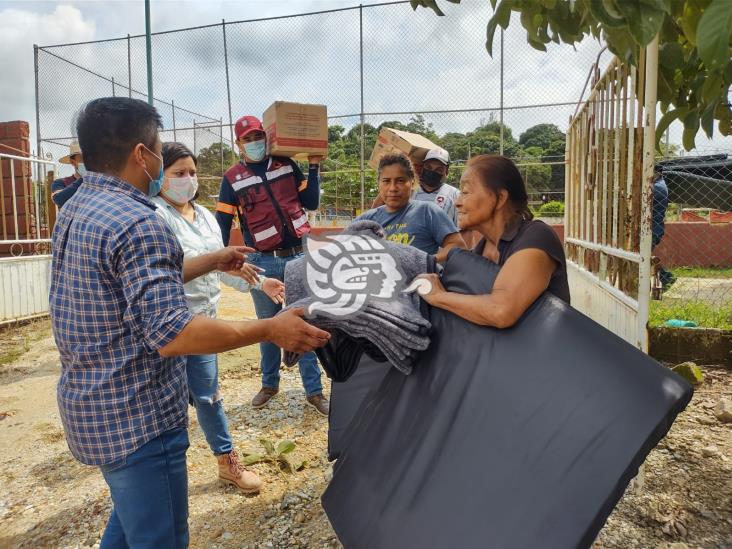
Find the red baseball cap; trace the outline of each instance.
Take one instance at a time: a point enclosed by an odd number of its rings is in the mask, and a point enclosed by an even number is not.
[[[243,116],[236,121],[235,126],[235,134],[237,139],[242,138],[252,131],[260,131],[264,132],[264,129],[260,120],[253,116]]]

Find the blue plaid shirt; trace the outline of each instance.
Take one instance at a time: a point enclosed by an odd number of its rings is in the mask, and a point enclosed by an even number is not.
[[[61,355],[62,372],[57,390],[58,403],[70,450],[77,459],[91,466],[119,462],[147,442],[164,432],[187,424],[187,382],[183,357],[162,358],[157,351],[175,338],[192,319],[186,303],[182,279],[183,253],[174,234],[155,212],[155,207],[145,194],[123,180],[102,174],[89,172],[72,200],[61,209],[53,233],[53,251],[50,308],[54,336]]]

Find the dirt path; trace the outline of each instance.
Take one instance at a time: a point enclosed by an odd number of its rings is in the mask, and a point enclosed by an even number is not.
[[[259,496],[247,497],[216,482],[215,462],[191,411],[191,447],[188,453],[191,547],[339,547],[318,501],[331,469],[325,457],[327,422],[306,406],[297,370],[283,369],[282,390],[265,410],[253,411],[247,403],[259,387],[258,348],[253,347],[220,355],[221,381],[229,421],[238,449],[261,452],[260,437],[276,442],[285,439],[296,441],[296,450],[308,463],[305,469],[292,475],[266,463],[252,466],[266,480],[265,488]],[[11,362],[0,365],[0,503],[0,547],[92,547],[98,544],[109,510],[108,490],[97,470],[77,463],[67,450],[58,416],[54,392],[60,366],[47,321],[12,332],[0,332],[0,352],[16,348],[20,338],[29,350]],[[647,460],[644,491],[624,497],[595,544],[596,548],[659,547],[719,549],[732,549],[732,425],[716,421],[712,409],[722,395],[732,399],[732,371],[707,369],[705,384],[699,388],[689,409],[679,419],[669,435]],[[234,319],[255,317],[249,296],[226,290],[220,316]]]

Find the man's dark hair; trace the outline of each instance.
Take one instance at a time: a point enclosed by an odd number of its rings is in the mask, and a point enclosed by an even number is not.
[[[78,116],[76,126],[78,140],[84,155],[84,163],[88,170],[99,172],[114,172],[123,169],[131,151],[139,142],[153,150],[159,129],[162,129],[162,119],[155,108],[142,100],[120,97],[107,97],[92,100],[83,107]]]
[[[387,154],[380,159],[378,166],[378,175],[379,179],[383,168],[393,165],[398,165],[402,167],[408,179],[412,180],[415,176],[414,168],[409,158],[402,154]]]

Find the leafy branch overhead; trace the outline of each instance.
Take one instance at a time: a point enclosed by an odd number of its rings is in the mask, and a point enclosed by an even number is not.
[[[696,135],[701,128],[708,137],[713,137],[715,122],[720,133],[726,137],[732,133],[732,111],[729,101],[729,91],[732,84],[732,0],[490,0],[494,12],[487,25],[486,48],[491,55],[496,30],[508,28],[512,12],[520,13],[520,21],[527,34],[527,41],[533,48],[544,51],[550,42],[576,44],[588,36],[604,41],[610,51],[622,59],[637,65],[639,51],[659,35],[658,99],[663,115],[659,121],[656,134],[658,139],[673,121],[678,120],[684,125],[683,144],[687,150],[694,148]],[[443,15],[435,0],[410,0],[414,10],[419,6],[433,9],[438,15]],[[448,0],[457,4],[461,0]]]

